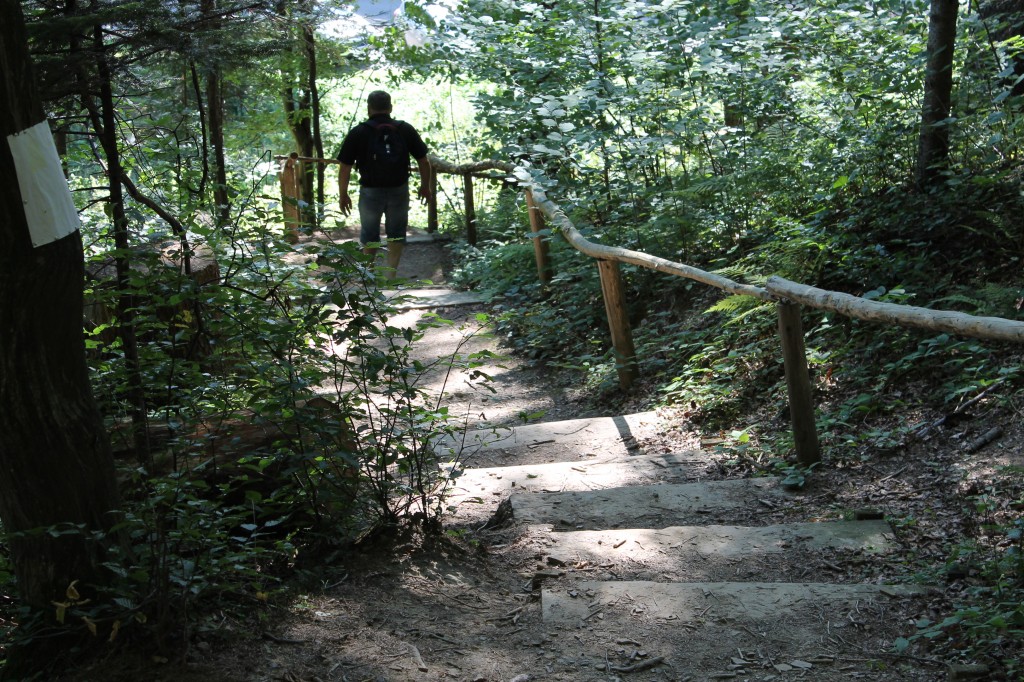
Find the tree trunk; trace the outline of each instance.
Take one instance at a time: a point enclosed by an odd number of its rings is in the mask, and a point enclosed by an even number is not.
[[[107,59],[102,26],[97,25],[94,30],[93,42],[96,53],[98,80],[100,92],[100,121],[93,120],[106,158],[114,241],[117,252],[115,259],[118,294],[117,309],[118,331],[122,344],[126,367],[129,408],[132,421],[135,453],[139,464],[148,470],[152,468],[152,458],[149,446],[147,408],[138,350],[133,310],[135,305],[130,282],[131,277],[129,251],[131,246],[122,185],[122,168],[117,138],[116,117],[112,87],[112,77]]]
[[[207,110],[210,142],[214,153],[214,201],[215,205],[214,216],[218,226],[226,225],[230,217],[230,209],[226,173],[226,159],[224,145],[224,109],[222,87],[222,73],[219,63],[215,60],[209,64],[206,75]],[[213,17],[217,9],[216,0],[202,0],[201,11],[205,17]],[[216,18],[211,18],[211,30],[218,32],[221,24]]]
[[[325,158],[320,126],[320,104],[317,77],[318,79],[315,35],[314,28],[311,23],[305,23],[303,27],[303,41],[306,54],[308,71],[308,82],[307,86],[310,96],[312,131],[312,140],[316,158]],[[325,206],[325,164],[319,162],[315,165],[316,181],[316,200],[318,206]]]
[[[593,0],[594,44],[598,77],[604,94],[610,96],[611,90],[605,69],[604,42],[600,0]],[[609,206],[612,201],[612,195],[610,175],[611,167],[611,161],[608,149],[607,141],[612,135],[612,128],[608,124],[605,111],[599,111],[598,128],[606,134],[600,136],[602,166],[602,178],[604,194]]]
[[[292,87],[286,87],[283,94],[287,123],[296,143],[297,151],[300,157],[312,157],[315,152],[311,123],[309,91],[297,90]],[[304,163],[299,165],[302,170],[302,178],[300,184],[302,192],[300,211],[302,218],[301,222],[308,227],[314,224],[315,213],[312,209],[314,202],[313,192],[314,180],[313,163]]]
[[[737,129],[743,129],[745,124],[745,112],[747,105],[744,100],[745,76],[742,69],[738,75],[734,73],[728,77],[729,90],[723,103],[723,120],[726,127]],[[724,32],[727,39],[731,40],[744,33],[746,29],[743,25],[750,13],[750,0],[735,0],[728,3],[727,7],[721,9],[723,17],[728,17],[729,21]]]
[[[222,75],[219,67],[212,67],[207,74],[207,108],[209,124],[210,141],[214,154],[214,166],[213,170],[214,188],[215,214],[218,226],[226,225],[230,217],[230,204],[228,194],[226,171],[226,160],[224,136],[224,106],[221,86],[222,82]]]
[[[948,164],[949,150],[949,127],[942,122],[950,117],[953,80],[953,63],[958,5],[958,0],[931,0],[927,49],[927,59],[917,163],[917,183],[919,188],[924,189],[934,185]]]
[[[289,27],[297,22],[300,26],[301,52],[305,53],[302,59],[295,60],[285,57],[287,64],[283,66],[281,73],[283,82],[282,92],[286,123],[296,143],[296,151],[300,157],[314,157],[317,150],[314,135],[312,93],[309,87],[311,80],[309,73],[300,75],[293,71],[291,65],[295,63],[309,65],[308,44],[305,32],[307,7],[304,2],[296,9],[292,9],[288,3],[278,0],[277,11]],[[308,228],[314,226],[316,217],[314,191],[316,172],[312,163],[304,163],[299,165],[302,171],[301,189],[302,193],[300,208],[301,222]],[[296,18],[293,13],[302,13],[303,16]]]
[[[65,234],[45,244],[30,235],[39,223],[32,210],[32,193],[24,193],[20,186],[30,175],[6,141],[0,143],[0,258],[0,401],[0,512],[15,569],[21,598],[35,608],[52,608],[52,601],[65,601],[66,588],[77,579],[84,598],[86,585],[100,582],[102,541],[89,534],[110,528],[118,499],[113,463],[105,430],[90,389],[82,325],[84,271],[82,241],[76,225],[61,219],[58,234]],[[0,135],[4,140],[46,121],[37,93],[30,66],[19,0],[0,0],[0,96]],[[56,151],[51,147],[56,177],[35,175],[51,205],[62,203],[70,216],[74,209],[66,183],[62,181]],[[81,527],[82,531],[60,534],[24,532],[48,526]]]
[[[189,67],[199,120],[201,137],[201,157],[202,161],[200,182],[198,188],[194,191],[189,185],[189,192],[201,202],[205,202],[206,190],[209,177],[209,140],[207,123],[206,108],[204,104],[198,69],[194,61],[189,61]]]

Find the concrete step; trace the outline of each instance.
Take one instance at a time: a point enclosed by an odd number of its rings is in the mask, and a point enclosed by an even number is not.
[[[624,619],[642,615],[644,620],[685,626],[704,621],[741,623],[755,626],[761,622],[777,620],[782,613],[793,613],[802,608],[830,609],[864,600],[888,600],[928,594],[929,588],[910,585],[735,582],[666,583],[644,581],[587,581],[579,582],[565,581],[565,584],[544,588],[541,595],[543,619],[548,623],[584,624],[601,614],[603,620],[613,617]]]
[[[594,680],[628,679],[613,673],[630,673],[630,680],[712,680],[845,682],[852,679],[886,682],[896,679],[921,681],[938,679],[936,669],[917,675],[913,663],[899,667],[880,653],[889,651],[898,629],[889,627],[895,621],[902,622],[925,606],[917,602],[930,590],[914,586],[896,585],[800,583],[738,583],[734,582],[682,583],[573,581],[563,578],[545,585],[541,592],[542,617],[549,639],[538,644],[556,655],[559,665],[576,668],[565,679]]]
[[[677,454],[622,456],[611,458],[592,458],[587,460],[513,466],[474,468],[467,468],[456,481],[460,496],[544,492],[596,490],[633,485],[647,485],[666,482],[682,482],[695,475],[694,464],[701,462],[700,453],[683,453]]]
[[[437,243],[439,244],[448,243],[452,241],[451,237],[436,233],[424,232],[413,229],[410,229],[406,238],[406,245],[433,244]]]
[[[508,498],[508,511],[515,522],[527,525],[550,524],[555,530],[599,530],[621,528],[661,528],[680,525],[700,525],[704,523],[727,523],[734,520],[746,521],[763,506],[773,509],[798,497],[782,489],[778,477],[752,478],[680,484],[667,484],[614,488],[596,491],[573,491],[527,494],[515,493]]]
[[[458,291],[442,287],[402,287],[383,289],[378,292],[390,303],[395,306],[397,312],[420,311],[438,308],[481,304],[485,303],[485,299],[477,293],[464,291]],[[326,307],[333,310],[337,310],[338,306],[329,302]],[[359,294],[363,293],[363,289],[358,289]]]
[[[639,442],[663,431],[668,425],[657,412],[651,411],[623,416],[586,418],[529,424],[519,426],[472,430],[443,442],[442,446],[459,448],[463,454],[463,463],[472,467],[499,466],[505,462],[527,464],[564,461],[569,462],[590,459],[615,459],[644,453]]]
[[[546,525],[529,527],[517,540],[517,546],[534,555],[542,566],[591,571],[595,577],[622,580],[650,580],[686,582],[709,581],[764,580],[766,575],[815,580],[842,577],[842,568],[836,564],[853,559],[857,563],[879,564],[878,557],[897,548],[890,526],[884,521],[832,522],[779,524],[759,527],[714,525],[704,526],[680,526],[657,529],[632,529],[554,532]]]
[[[394,302],[399,311],[430,309],[454,306],[473,305],[485,303],[485,299],[475,292],[457,291],[446,288],[409,288],[402,287],[395,289],[386,289],[381,291],[382,295],[387,299]]]

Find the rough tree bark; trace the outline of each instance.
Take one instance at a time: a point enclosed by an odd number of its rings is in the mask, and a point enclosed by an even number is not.
[[[303,3],[296,9],[283,2],[278,2],[277,11],[285,19],[286,26],[298,20],[299,46],[290,54],[284,55],[285,63],[282,69],[282,93],[286,122],[295,141],[299,157],[316,157],[318,151],[314,133],[313,92],[310,88],[308,41],[305,31],[307,6]],[[303,173],[301,186],[304,205],[300,210],[303,225],[314,226],[316,219],[314,192],[317,163],[305,163],[300,166]],[[303,16],[296,17],[297,12]]]
[[[37,608],[52,608],[51,601],[63,601],[69,584],[77,579],[84,598],[84,585],[101,581],[100,553],[104,547],[88,533],[109,528],[118,499],[113,463],[105,430],[89,386],[82,323],[84,264],[81,237],[74,224],[72,233],[34,248],[19,181],[28,175],[22,168],[20,178],[11,145],[13,136],[45,121],[29,62],[22,14],[18,0],[0,0],[0,240],[5,245],[0,251],[0,503],[0,514],[17,576],[21,600]],[[85,531],[56,535],[26,531],[48,526],[81,527]],[[66,183],[47,190],[44,195],[53,201],[68,190]]]
[[[310,94],[310,98],[312,129],[312,139],[315,153],[317,158],[324,158],[324,149],[321,132],[321,126],[320,99],[318,87],[318,68],[316,50],[315,32],[312,23],[307,22],[302,27],[304,51],[306,55],[308,80],[307,87]],[[318,162],[315,166],[316,178],[316,198],[318,205],[323,206],[325,202],[325,165]]]
[[[129,408],[133,429],[134,450],[140,465],[148,469],[152,468],[152,456],[149,443],[147,409],[133,313],[135,302],[131,289],[130,236],[122,186],[123,171],[117,137],[117,127],[111,74],[102,24],[93,28],[93,45],[95,50],[100,103],[98,115],[88,93],[83,95],[106,158],[108,182],[110,190],[109,203],[113,220],[113,235],[117,253],[115,257],[116,275],[118,290],[117,310],[118,332],[125,358]]]
[[[728,77],[729,92],[723,106],[724,126],[743,130],[746,122],[745,112],[747,104],[744,100],[744,80],[746,76],[741,71]],[[727,6],[720,9],[721,16],[729,18],[724,33],[730,39],[734,39],[745,30],[743,26],[750,13],[750,0],[731,0]]]
[[[222,76],[219,67],[213,67],[207,73],[207,104],[208,110],[210,142],[213,148],[214,156],[214,170],[213,168],[215,214],[218,225],[222,226],[228,223],[230,216],[230,204],[227,185],[225,145],[224,138],[224,107],[222,89]]]
[[[300,157],[312,158],[316,153],[311,124],[310,96],[308,90],[286,86],[283,91],[283,98],[287,123],[296,143],[296,150]],[[314,201],[314,163],[305,163],[300,165],[302,172],[301,188],[303,205],[299,206],[303,225],[312,226],[315,220]]]
[[[197,63],[193,60],[189,60],[189,69],[193,93],[195,98],[201,136],[201,174],[198,187],[194,189],[190,186],[186,185],[192,198],[203,201],[206,194],[206,189],[209,178],[209,140],[206,109],[203,99],[203,90],[201,86]]]
[[[206,87],[209,139],[214,155],[214,188],[215,218],[219,226],[226,225],[230,217],[230,207],[228,193],[226,171],[226,158],[224,144],[224,108],[222,86],[222,70],[217,60],[213,60],[208,66],[206,74]],[[203,0],[200,11],[210,22],[210,29],[216,32],[220,30],[220,22],[215,17],[217,6],[216,0]]]
[[[948,163],[949,151],[949,127],[942,122],[950,117],[953,80],[953,63],[957,16],[959,4],[958,0],[931,0],[927,49],[927,59],[917,161],[916,178],[919,189],[926,189],[935,184]]]

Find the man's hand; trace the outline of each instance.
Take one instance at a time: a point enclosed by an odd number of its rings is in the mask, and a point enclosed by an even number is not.
[[[420,185],[418,192],[419,199],[421,204],[426,204],[430,200],[431,194],[429,187],[425,185]]]
[[[343,215],[346,216],[350,215],[352,208],[352,201],[350,197],[347,192],[340,195],[340,208]]]

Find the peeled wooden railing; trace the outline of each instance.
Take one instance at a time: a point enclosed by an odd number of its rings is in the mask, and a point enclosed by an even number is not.
[[[561,209],[549,200],[526,171],[508,163],[490,162],[455,165],[432,156],[429,161],[437,172],[468,176],[492,169],[500,170],[523,189],[529,209],[539,272],[543,281],[550,281],[552,270],[547,254],[546,221],[556,228],[573,247],[597,260],[620,383],[626,389],[636,378],[636,358],[618,263],[627,263],[694,280],[733,294],[750,296],[776,304],[796,454],[800,464],[809,465],[820,461],[820,447],[815,426],[812,393],[803,338],[801,306],[838,313],[856,319],[998,341],[1024,342],[1024,322],[866,300],[847,294],[823,290],[772,276],[763,288],[744,284],[692,267],[640,252],[597,244],[584,238]]]
[[[428,230],[437,230],[437,177],[440,172],[463,177],[467,241],[476,244],[476,222],[473,177],[514,183],[523,190],[529,211],[531,230],[539,279],[546,283],[551,281],[553,271],[549,256],[549,224],[579,251],[597,260],[620,386],[628,389],[636,379],[636,357],[619,263],[627,263],[700,282],[735,295],[744,295],[776,303],[781,347],[783,357],[796,454],[800,464],[809,465],[820,461],[820,447],[815,426],[813,401],[802,331],[801,305],[870,322],[883,323],[998,341],[1024,342],[1024,322],[866,300],[847,294],[823,290],[771,276],[764,287],[742,284],[712,273],[641,252],[597,244],[584,238],[561,209],[548,199],[527,171],[510,163],[495,161],[454,164],[432,155],[429,159],[433,170],[431,199],[428,203]],[[298,163],[329,163],[335,160],[306,159],[294,156],[282,158],[281,182],[287,223],[289,219],[288,206],[296,206],[297,184],[294,179]],[[501,171],[500,176],[487,171]]]

